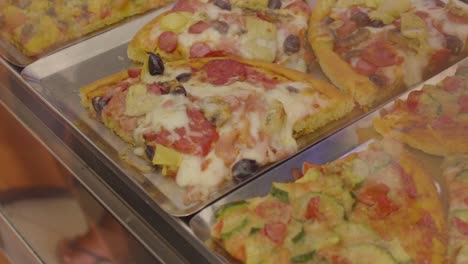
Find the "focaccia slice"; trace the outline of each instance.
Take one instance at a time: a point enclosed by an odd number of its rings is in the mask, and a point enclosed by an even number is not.
[[[446,225],[441,203],[432,179],[415,157],[404,149],[401,144],[391,141],[373,143],[367,150],[349,155],[343,158],[321,166],[305,162],[303,168],[303,176],[292,183],[274,183],[268,196],[233,202],[221,207],[215,213],[216,220],[211,231],[212,236],[229,254],[245,263],[379,263],[444,263],[446,251]]]
[[[260,166],[277,161],[296,152],[298,148],[295,138],[315,130],[351,111],[353,104],[351,99],[343,95],[327,82],[315,79],[309,75],[273,64],[230,57],[220,58],[204,58],[163,63],[159,56],[151,54],[143,68],[130,69],[91,84],[81,89],[83,105],[98,119],[122,138],[136,147],[136,152],[144,155],[145,150],[153,164],[161,166],[163,174],[172,176],[178,185],[189,190],[186,199],[187,203],[205,199],[209,192],[233,177],[242,178],[254,173]]]
[[[159,53],[164,60],[169,61],[191,58],[202,57],[231,56],[277,63],[297,70],[306,71],[308,65],[312,60],[312,56],[305,39],[309,10],[308,5],[302,0],[240,1],[219,0],[213,1],[199,0],[178,0],[171,10],[160,15],[143,27],[134,37],[128,47],[128,55],[130,59],[141,62],[146,58],[146,52],[152,52]]]
[[[447,66],[452,62],[466,55],[468,28],[466,23],[468,18],[466,14],[467,5],[457,0],[451,0],[447,5],[442,1],[425,0],[421,1],[403,0],[364,1],[328,0],[318,0],[312,12],[309,27],[309,40],[320,66],[329,79],[339,88],[351,94],[360,105],[369,106],[377,99],[382,98],[398,89],[411,86],[431,76]],[[454,4],[461,8],[458,13],[454,11]]]
[[[468,80],[466,68],[461,68],[455,76],[451,76],[446,78],[437,85],[426,85],[420,90],[415,90],[410,93],[405,101],[400,100],[396,101],[394,108],[383,116],[374,120],[374,128],[383,135],[390,136],[413,147],[430,154],[442,156],[457,153],[468,153],[468,142],[466,139],[466,133],[468,130]]]
[[[93,31],[100,29],[134,15],[142,13],[152,9],[164,6],[170,3],[170,0],[143,0],[139,1],[117,0],[89,0],[67,1],[59,0],[55,1],[41,0],[28,1],[8,0],[2,0],[0,3],[0,36],[22,51],[26,56],[33,57],[55,49],[69,41],[76,39]]]

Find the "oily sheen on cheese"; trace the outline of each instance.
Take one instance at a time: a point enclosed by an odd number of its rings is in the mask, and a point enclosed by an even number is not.
[[[353,107],[351,100],[341,94],[328,84],[314,79],[308,75],[272,64],[233,58],[209,58],[160,64],[154,64],[161,60],[157,55],[151,54],[142,69],[130,69],[118,79],[102,80],[82,89],[83,103],[106,125],[137,148],[135,152],[141,155],[147,155],[154,165],[161,166],[163,174],[174,178],[177,185],[187,189],[187,202],[205,198],[208,194],[233,177],[245,177],[253,173],[263,165],[280,160],[294,153],[299,148],[295,137],[308,133],[345,114]]]

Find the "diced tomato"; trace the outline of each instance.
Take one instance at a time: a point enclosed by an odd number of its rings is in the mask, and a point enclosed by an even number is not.
[[[400,166],[398,166],[400,178],[401,178],[402,184],[406,194],[407,194],[408,198],[412,199],[416,199],[417,197],[417,189],[413,179],[409,174],[405,172],[403,168]]]
[[[161,33],[158,38],[158,45],[160,49],[166,52],[170,53],[174,51],[177,47],[178,43],[178,37],[176,33],[170,31],[166,31],[162,33]]]
[[[222,85],[229,84],[236,81],[240,79],[243,80],[246,78],[247,70],[247,65],[237,61],[228,59],[215,59],[217,60],[212,60],[207,63],[202,67],[202,71],[206,72],[208,81],[209,82],[214,85]]]
[[[218,237],[221,233],[224,223],[224,222],[221,218],[221,220],[217,222],[213,228],[213,232],[215,236],[216,234]]]
[[[338,37],[343,38],[349,35],[354,32],[357,28],[357,26],[355,22],[350,20],[346,21],[345,22],[341,27],[336,30],[336,33]]]
[[[433,124],[433,127],[436,128],[446,128],[451,127],[455,125],[455,122],[453,118],[447,115],[442,115],[437,118]]]
[[[191,46],[190,51],[190,58],[197,58],[207,56],[205,55],[211,52],[211,48],[210,47],[207,43],[203,42],[196,42]]]
[[[277,244],[278,244],[282,243],[286,236],[287,232],[287,225],[281,222],[274,222],[272,223],[268,223],[266,224],[262,233],[266,235],[271,241]]]
[[[317,196],[310,199],[308,203],[305,218],[311,220],[319,220],[323,217],[322,216],[320,212],[320,197]]]
[[[358,58],[356,63],[354,67],[356,71],[360,74],[367,76],[368,76],[375,73],[377,71],[377,67],[374,65],[362,59]]]
[[[372,185],[364,187],[364,189],[359,193],[358,198],[359,201],[368,206],[374,211],[371,217],[378,219],[384,218],[399,209],[398,205],[393,202],[387,195],[390,190],[388,186],[382,183],[377,183]]]
[[[140,76],[141,72],[141,68],[133,68],[128,70],[128,74],[130,78],[136,78]]]
[[[407,107],[410,112],[416,112],[418,107],[419,101],[420,96],[423,94],[423,91],[419,90],[414,91],[410,92],[406,101],[406,103]]]
[[[188,32],[193,34],[197,34],[201,33],[207,29],[210,28],[211,25],[203,21],[198,21],[198,22],[194,24],[189,27]]]
[[[165,89],[164,87],[157,83],[153,83],[148,85],[147,86],[147,90],[152,93],[159,95],[161,95]]]
[[[193,13],[199,8],[203,6],[204,5],[200,2],[196,0],[178,0],[175,4],[171,10],[171,11],[175,12],[179,12],[181,11]]]
[[[442,81],[443,89],[446,91],[452,92],[461,89],[463,89],[464,85],[464,79],[458,76],[451,76],[446,78]]]
[[[206,119],[201,111],[197,109],[188,109],[187,114],[190,120],[188,130],[194,133],[189,133],[185,127],[177,128],[172,132],[178,135],[177,139],[174,138],[168,130],[164,129],[157,133],[148,133],[144,135],[145,140],[150,142],[153,141],[162,145],[173,148],[183,153],[204,156],[211,150],[212,143],[218,139],[218,134],[214,125],[213,125]]]
[[[289,204],[284,203],[277,201],[267,201],[260,203],[255,209],[255,213],[260,217],[264,219],[269,222],[282,222],[287,223],[290,221],[292,208]]]
[[[404,59],[398,55],[395,48],[390,44],[386,42],[382,41],[376,41],[364,49],[361,53],[361,58],[374,65],[380,67],[385,67],[394,65],[402,63]]]
[[[262,85],[267,89],[272,89],[276,87],[276,86],[279,82],[276,80],[254,69],[248,68],[247,69],[247,81],[253,84],[257,84]]]
[[[468,113],[468,95],[465,94],[465,95],[460,96],[458,100],[458,104],[460,108],[459,112],[462,113]]]
[[[468,18],[456,15],[450,12],[448,12],[447,16],[450,21],[461,24],[468,24]]]
[[[310,8],[308,4],[304,1],[302,0],[298,0],[296,1],[291,3],[284,8],[289,9],[295,9],[302,12],[307,13],[307,14],[310,13]]]
[[[319,165],[307,162],[304,162],[302,166],[302,170],[303,174],[306,174],[309,169],[315,169],[321,171],[322,171],[322,167]]]
[[[468,223],[457,217],[454,217],[453,220],[452,219],[454,225],[460,233],[464,235],[468,235]]]
[[[429,17],[429,14],[426,12],[419,10],[418,9],[415,13],[415,15],[416,15],[422,19],[424,20]]]
[[[451,51],[448,49],[443,48],[445,49],[440,49],[433,52],[430,59],[429,65],[431,65],[432,69],[432,71],[439,71],[446,67],[447,65],[451,55]]]
[[[418,220],[416,224],[420,226],[423,226],[429,229],[430,230],[437,230],[436,224],[435,223],[431,215],[428,211],[423,211],[421,214],[421,218]]]

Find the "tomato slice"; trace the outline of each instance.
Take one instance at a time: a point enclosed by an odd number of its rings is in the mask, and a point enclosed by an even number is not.
[[[283,242],[287,234],[287,225],[281,222],[274,222],[272,223],[267,223],[264,228],[262,233],[266,235],[271,241],[277,244],[279,244]]]
[[[207,63],[202,67],[202,71],[206,72],[207,76],[208,82],[214,85],[224,85],[232,83],[238,80],[245,80],[247,72],[247,65],[237,61],[228,59],[215,59],[217,60],[212,60]]]
[[[409,94],[407,99],[406,102],[407,107],[410,112],[416,112],[418,107],[419,101],[420,96],[423,94],[423,91],[419,90],[415,91],[413,91]]]
[[[218,134],[214,125],[213,125],[206,119],[201,111],[197,109],[188,109],[187,114],[190,119],[188,130],[184,127],[175,129],[172,133],[164,128],[159,133],[153,133],[155,132],[145,134],[144,137],[147,142],[155,142],[174,149],[183,153],[204,156],[208,154],[211,149],[212,143],[218,139]],[[179,136],[174,138],[173,133],[177,134]]]
[[[454,217],[453,220],[452,219],[454,225],[460,233],[464,235],[468,235],[468,223],[464,221],[458,217]]]
[[[386,42],[382,41],[376,41],[364,49],[361,53],[361,58],[370,63],[378,67],[386,67],[399,64],[403,62],[403,58],[397,54],[396,49],[390,44]]]
[[[373,213],[370,216],[377,219],[382,219],[399,209],[398,205],[393,202],[387,195],[390,190],[388,186],[382,183],[377,183],[363,188],[365,189],[361,191],[358,196],[358,200],[371,208]]]
[[[269,222],[282,222],[287,223],[290,221],[292,208],[289,204],[284,203],[277,201],[265,201],[261,203],[255,208],[255,213],[262,218],[268,221]]]

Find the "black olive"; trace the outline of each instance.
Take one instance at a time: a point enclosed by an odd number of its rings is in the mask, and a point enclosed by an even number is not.
[[[281,1],[282,0],[269,0],[268,3],[268,8],[271,9],[280,9],[282,4]]]
[[[290,34],[285,40],[283,44],[283,49],[286,54],[289,55],[293,54],[299,51],[301,46],[301,42],[300,38],[296,35]]]
[[[224,10],[231,10],[231,5],[229,1],[227,0],[214,0],[213,4]]]
[[[178,86],[173,87],[170,93],[173,94],[177,95],[178,94],[184,94],[182,95],[187,96],[187,93],[185,88],[181,85],[176,85]]]
[[[229,24],[223,21],[217,20],[215,21],[214,21],[212,25],[215,30],[219,32],[219,33],[224,35],[225,34],[228,32],[229,28]]]
[[[110,100],[110,98],[104,98],[97,96],[92,99],[92,103],[93,107],[96,112],[98,116],[101,116],[102,111],[105,106],[107,105]]]
[[[452,53],[456,55],[460,53],[463,49],[464,46],[462,41],[458,38],[454,36],[450,35],[446,35],[446,46]]]
[[[153,160],[155,152],[155,148],[153,146],[147,145],[145,147],[145,153],[147,156],[149,160]]]
[[[287,86],[286,88],[289,92],[294,93],[299,93],[299,90],[296,88],[292,86]]]
[[[150,75],[154,76],[156,75],[160,75],[164,73],[164,64],[159,54],[155,54],[151,52],[148,52],[149,56],[148,61],[148,68]]]
[[[379,28],[384,26],[386,25],[382,22],[384,21],[378,20],[372,20],[369,25],[372,27],[377,28]]]
[[[386,85],[386,81],[385,77],[380,76],[375,74],[373,74],[369,76],[369,80],[379,87],[384,87]]]
[[[352,15],[350,19],[355,22],[358,27],[363,27],[368,25],[372,22],[366,12],[358,11]]]
[[[232,168],[232,173],[233,177],[237,180],[242,180],[244,179],[255,172],[259,169],[259,166],[255,160],[249,159],[243,159],[234,164]]]
[[[191,76],[191,73],[189,72],[187,73],[183,73],[177,76],[176,79],[177,81],[182,82],[180,83],[187,82],[189,79],[190,81]]]

